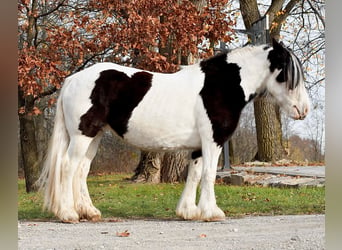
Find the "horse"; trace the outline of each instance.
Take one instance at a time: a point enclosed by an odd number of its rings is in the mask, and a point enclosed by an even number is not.
[[[283,44],[274,40],[269,44],[255,46],[249,45],[205,59],[194,65],[182,66],[180,70],[174,73],[157,73],[107,62],[97,63],[66,78],[58,98],[53,131],[38,184],[44,193],[44,207],[55,214],[62,222],[76,223],[82,220],[101,221],[101,212],[92,204],[87,185],[87,178],[92,160],[96,154],[101,137],[105,130],[110,130],[127,142],[145,150],[166,150],[187,149],[192,150],[186,183],[176,208],[176,215],[186,220],[213,221],[225,219],[225,213],[217,206],[214,189],[218,161],[224,142],[230,138],[237,126],[241,111],[247,103],[258,97],[266,95],[277,103],[285,113],[294,119],[304,119],[309,111],[309,98],[304,83],[303,69],[299,60],[292,51],[286,48]],[[196,205],[196,190],[200,184],[200,195]]]

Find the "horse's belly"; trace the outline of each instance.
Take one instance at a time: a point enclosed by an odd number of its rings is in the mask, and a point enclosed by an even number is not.
[[[134,109],[127,125],[127,131],[124,135],[124,137],[128,142],[141,148],[154,149],[171,149],[169,150],[180,148],[200,148],[201,143],[196,124],[195,110],[196,100],[195,94],[184,93],[173,90],[158,91],[158,89],[152,87],[151,91],[147,94],[140,104]]]
[[[162,124],[157,121],[159,119],[153,120],[138,121],[134,119],[131,119],[128,124],[128,131],[124,135],[124,139],[130,143],[140,148],[153,150],[154,149],[170,150],[175,149],[196,149],[201,147],[200,138],[198,133],[194,125],[192,125],[180,122],[172,122],[168,123],[162,122]]]

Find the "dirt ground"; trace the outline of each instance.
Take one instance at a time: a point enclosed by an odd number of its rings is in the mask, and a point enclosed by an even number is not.
[[[18,249],[25,249],[136,249],[171,249],[175,250],[182,249],[247,249],[251,250],[280,249],[325,249],[325,215],[297,215],[295,216],[271,216],[249,217],[238,219],[228,219],[218,222],[195,222],[176,220],[108,220],[96,223],[84,222],[77,224],[66,224],[54,221],[47,222],[33,221],[18,221]]]

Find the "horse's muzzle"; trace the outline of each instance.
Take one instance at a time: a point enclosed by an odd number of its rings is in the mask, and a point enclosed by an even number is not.
[[[295,105],[293,107],[295,110],[296,115],[293,118],[297,120],[304,120],[308,113],[309,109],[306,107],[303,108],[303,111],[299,111],[301,110]]]

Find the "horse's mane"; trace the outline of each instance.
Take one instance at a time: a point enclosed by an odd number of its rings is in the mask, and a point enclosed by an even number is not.
[[[288,89],[292,89],[291,90],[297,87],[302,80],[304,75],[300,60],[299,59],[292,51],[289,51],[290,57],[290,62],[292,63],[286,64],[287,69],[285,69],[287,73],[288,77],[287,85]]]
[[[281,82],[285,82],[288,90],[292,90],[296,88],[302,81],[303,83],[303,71],[301,63],[299,59],[293,52],[290,48],[283,47],[283,51],[279,52],[274,52],[274,54],[271,50],[268,57],[271,61],[273,56],[273,60],[279,60],[279,57],[282,56],[283,63],[282,61],[279,66],[280,66],[281,71],[277,77],[277,81]],[[275,51],[277,50],[276,48]]]

